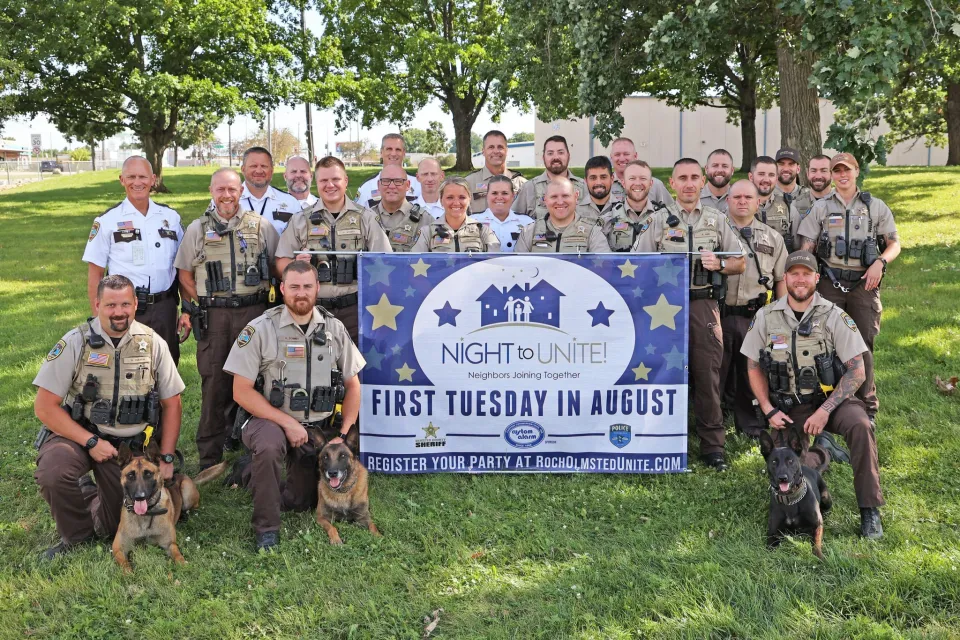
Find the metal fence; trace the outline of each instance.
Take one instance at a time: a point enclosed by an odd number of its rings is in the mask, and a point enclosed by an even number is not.
[[[63,175],[92,171],[94,162],[88,161],[79,161],[47,159],[42,158],[29,161],[6,160],[0,159],[0,185],[12,185],[54,178]],[[96,170],[119,170],[123,161],[106,161],[96,160]]]

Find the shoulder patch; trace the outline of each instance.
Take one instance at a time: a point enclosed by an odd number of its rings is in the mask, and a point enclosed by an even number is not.
[[[59,357],[62,353],[66,345],[65,341],[62,339],[55,344],[55,345],[47,355],[46,357],[46,361],[52,361]]]
[[[255,330],[251,325],[247,325],[240,333],[237,339],[237,343],[238,347],[242,348],[249,344],[255,331]]]
[[[100,221],[94,221],[88,237],[88,243],[92,241],[98,234],[100,227]]]
[[[853,319],[844,311],[840,311],[840,315],[846,325],[853,331],[857,332],[858,329]]]

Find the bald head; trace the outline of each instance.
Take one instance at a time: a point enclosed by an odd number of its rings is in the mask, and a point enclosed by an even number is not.
[[[236,171],[230,168],[220,168],[211,176],[210,192],[219,215],[225,219],[230,219],[238,213],[240,196],[242,192],[241,180]]]
[[[405,170],[400,166],[396,164],[385,164],[381,172],[378,184],[382,204],[386,211],[392,213],[399,209],[405,200],[406,194],[410,187],[409,177]],[[400,184],[394,184],[400,179]]]
[[[310,186],[312,178],[309,163],[306,159],[300,156],[293,156],[286,161],[284,174],[284,178],[287,189],[293,196],[299,200],[305,200],[310,194]]]
[[[130,156],[123,162],[119,179],[125,190],[127,199],[142,213],[146,213],[149,203],[149,194],[156,181],[156,177],[153,173],[151,165],[147,159],[141,156]]]
[[[572,182],[566,177],[559,176],[549,182],[546,191],[546,195],[548,195],[554,191],[561,191],[572,195],[575,190]]]
[[[548,183],[544,197],[545,204],[548,210],[551,222],[558,227],[565,227],[573,221],[576,209],[577,196],[576,191],[572,183],[567,177],[557,176]]]
[[[438,161],[432,157],[424,157],[418,165],[417,174],[417,179],[420,183],[424,201],[429,203],[436,202],[435,198],[439,197],[439,192],[440,184],[445,180],[445,175]]]
[[[121,169],[121,173],[125,173],[128,169],[133,170],[141,170],[146,172],[152,174],[152,168],[148,160],[142,156],[130,156],[124,160]]]
[[[727,197],[729,215],[737,226],[742,227],[749,225],[757,212],[759,207],[759,193],[757,188],[750,180],[740,180],[732,185]]]

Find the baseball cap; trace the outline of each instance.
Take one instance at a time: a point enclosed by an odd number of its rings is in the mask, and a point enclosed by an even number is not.
[[[779,162],[782,159],[790,159],[799,164],[801,163],[801,157],[799,153],[796,149],[788,147],[783,147],[776,152],[775,161]]]
[[[789,271],[794,266],[804,266],[814,272],[818,272],[817,261],[813,254],[807,251],[795,251],[786,258],[785,271]]]
[[[859,164],[855,157],[849,153],[843,152],[845,153],[838,153],[831,159],[830,168],[832,170],[838,165],[843,164],[850,168],[859,169]]]

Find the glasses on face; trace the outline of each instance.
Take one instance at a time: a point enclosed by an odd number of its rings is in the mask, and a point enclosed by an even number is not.
[[[399,187],[403,185],[406,179],[396,178],[392,179],[386,178],[380,178],[378,183],[382,186],[387,186],[391,185]]]

